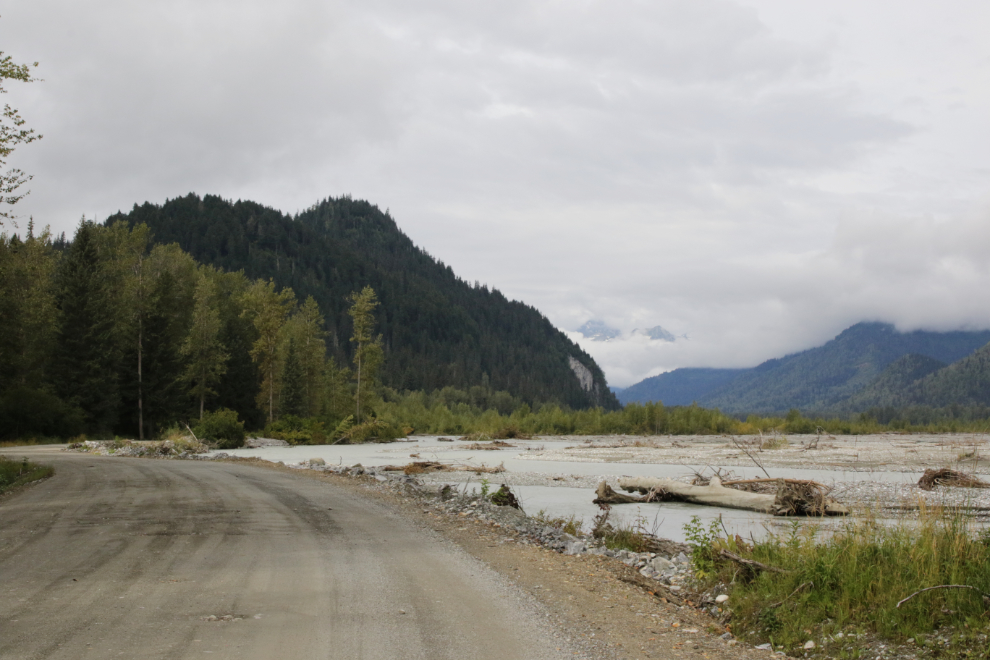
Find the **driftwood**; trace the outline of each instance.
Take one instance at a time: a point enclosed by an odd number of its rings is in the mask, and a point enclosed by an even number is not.
[[[653,493],[654,501],[682,501],[696,504],[756,511],[782,516],[793,515],[845,515],[849,513],[846,507],[827,497],[828,489],[818,483],[794,480],[777,480],[776,494],[750,492],[745,490],[725,487],[717,476],[712,478],[707,486],[695,486],[671,479],[657,478],[626,478],[619,481],[620,487],[628,492]],[[746,480],[752,483],[757,480]]]
[[[722,548],[719,554],[720,556],[731,560],[752,571],[762,571],[778,573],[787,573],[782,569],[766,565],[754,560],[745,558]]]
[[[975,587],[968,585],[940,585],[936,586],[928,587],[915,592],[903,599],[896,604],[896,608],[899,608],[904,603],[918,595],[925,592],[938,589],[963,589],[974,590],[981,593],[985,602],[990,603],[990,595],[983,592]]]
[[[662,500],[662,496],[659,492],[651,490],[641,497],[626,495],[616,492],[608,485],[606,481],[602,481],[598,486],[596,492],[596,497],[592,502],[596,504],[615,504],[638,503],[646,503],[660,501]]]
[[[918,485],[921,489],[930,491],[939,486],[978,488],[990,488],[990,484],[968,474],[947,468],[940,469],[927,469],[919,480]]]
[[[468,472],[473,472],[477,474],[494,474],[505,472],[504,463],[498,466],[490,467],[484,465],[476,466],[457,464],[450,464],[433,461],[416,461],[407,465],[401,466],[393,465],[383,466],[377,469],[384,471],[400,471],[406,474],[421,474],[433,472],[461,471]]]

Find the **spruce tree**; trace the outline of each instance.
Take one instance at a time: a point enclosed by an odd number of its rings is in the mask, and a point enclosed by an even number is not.
[[[118,379],[119,351],[115,340],[114,325],[116,314],[103,279],[94,234],[96,229],[92,223],[84,220],[79,226],[72,244],[62,260],[58,273],[56,291],[58,326],[52,376],[56,390],[62,399],[82,409],[86,430],[99,434],[109,434],[118,421],[120,395]]]

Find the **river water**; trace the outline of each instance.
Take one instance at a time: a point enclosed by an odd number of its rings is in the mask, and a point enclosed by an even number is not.
[[[426,476],[426,480],[435,483],[449,483],[463,491],[481,490],[483,478],[489,480],[491,488],[507,483],[517,495],[527,513],[534,515],[541,511],[547,516],[580,519],[586,531],[600,510],[593,502],[595,484],[603,478],[613,484],[621,476],[678,478],[706,470],[707,466],[696,464],[677,464],[543,460],[538,457],[541,450],[557,442],[512,440],[513,447],[497,451],[470,451],[460,442],[440,442],[437,436],[418,436],[406,441],[383,444],[303,446],[226,450],[231,455],[281,461],[289,465],[307,463],[312,458],[321,458],[328,464],[353,465],[359,463],[366,467],[407,464],[412,461],[433,460],[462,465],[505,465],[505,473],[478,476],[471,472],[438,473]],[[639,525],[659,536],[679,541],[685,541],[685,525],[697,516],[706,527],[717,518],[729,533],[760,538],[769,533],[786,533],[794,520],[740,510],[668,502],[638,505],[612,506],[609,520],[619,524]],[[863,481],[905,484],[917,482],[920,472],[853,471],[787,468],[776,474],[773,468],[767,468],[771,476],[814,480],[828,485]],[[767,476],[755,465],[751,467],[732,467],[732,472],[740,478],[757,478]],[[568,439],[570,445],[580,440]]]

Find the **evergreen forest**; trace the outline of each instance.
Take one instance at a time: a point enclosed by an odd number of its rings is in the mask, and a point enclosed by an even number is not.
[[[522,406],[563,410],[619,407],[596,364],[533,308],[504,298],[498,291],[466,284],[407,240],[390,218],[365,202],[327,201],[295,219],[254,204],[190,197],[156,207],[148,204],[99,224],[83,219],[71,241],[28,226],[26,235],[0,236],[0,436],[9,438],[77,436],[155,438],[177,423],[192,425],[220,410],[249,427],[290,435],[304,429],[308,440],[348,436],[398,434],[406,427],[379,420],[389,401],[439,391],[452,406],[461,401],[508,415]],[[583,390],[567,358],[581,362],[596,380],[591,391]],[[214,263],[197,259],[176,242],[161,237],[182,239]]]

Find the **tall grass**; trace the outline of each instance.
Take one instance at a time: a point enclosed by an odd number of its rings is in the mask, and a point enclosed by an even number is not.
[[[911,638],[924,646],[926,637],[943,626],[953,626],[960,644],[968,634],[985,634],[990,601],[983,597],[990,594],[990,533],[979,533],[961,511],[922,507],[919,518],[885,525],[870,517],[847,522],[836,531],[823,536],[817,528],[794,525],[789,534],[774,535],[751,546],[738,538],[718,538],[714,528],[701,533],[697,524],[691,537],[695,562],[706,582],[731,584],[730,600],[735,631],[784,649],[798,648],[810,638],[824,639],[850,628],[866,630],[897,642]],[[733,562],[720,559],[718,551],[724,548],[785,572],[750,572]],[[941,589],[924,592],[896,607],[898,602],[923,589],[948,584],[969,586],[976,589]]]
[[[37,480],[54,475],[54,468],[29,462],[26,458],[20,461],[13,460],[0,455],[0,493]]]

